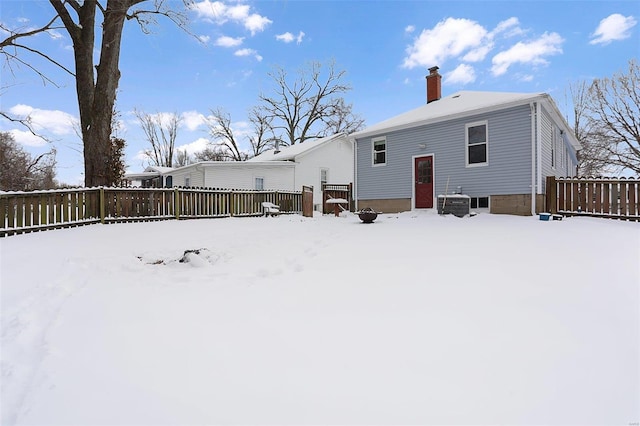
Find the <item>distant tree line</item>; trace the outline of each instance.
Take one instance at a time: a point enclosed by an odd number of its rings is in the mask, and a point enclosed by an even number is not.
[[[5,191],[24,191],[38,189],[51,189],[56,188],[58,184],[55,178],[55,168],[56,162],[54,149],[35,157],[24,151],[16,142],[12,134],[8,132],[0,132],[0,190]]]

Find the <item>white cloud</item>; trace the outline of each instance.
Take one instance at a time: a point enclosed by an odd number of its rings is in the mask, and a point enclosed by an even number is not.
[[[414,25],[409,25],[404,29],[405,33],[409,34],[414,32],[416,28],[415,27]]]
[[[276,35],[276,40],[282,41],[286,43],[290,43],[291,42],[294,40],[294,36],[293,34],[289,32],[285,32],[285,33],[278,35]]]
[[[265,17],[261,16],[257,14],[252,14],[243,21],[245,28],[249,30],[253,36],[257,32],[263,31],[268,25],[272,23],[272,21]]]
[[[414,39],[414,43],[406,49],[407,55],[404,60],[403,67],[411,69],[418,66],[425,67],[440,65],[448,59],[455,58],[467,63],[483,61],[495,47],[496,38],[507,38],[524,34],[525,30],[521,28],[518,18],[511,17],[498,23],[494,29],[490,31],[475,21],[467,19],[449,18],[439,22],[431,29],[425,29]],[[415,31],[415,27],[409,26],[404,29],[407,34]]]
[[[236,47],[242,44],[244,39],[243,37],[239,37],[235,38],[227,36],[221,36],[216,40],[215,45],[223,47]]]
[[[222,25],[229,21],[239,24],[251,32],[252,35],[265,29],[272,21],[266,17],[260,15],[256,13],[251,13],[251,6],[244,4],[228,5],[221,1],[202,0],[198,2],[194,2],[190,7],[200,18]]]
[[[197,37],[201,42],[206,43],[208,43],[210,40],[210,36],[205,35],[201,35]]]
[[[460,58],[464,61],[469,62],[478,62],[483,60],[494,47],[494,42],[487,42],[486,44],[478,47],[478,48],[471,50]]]
[[[65,112],[57,110],[47,110],[39,109],[23,104],[18,104],[9,109],[9,112],[18,118],[24,119],[28,119],[33,127],[38,132],[60,136],[74,134],[78,124],[78,119],[74,116]]]
[[[204,115],[195,111],[187,111],[182,113],[181,118],[182,116],[182,125],[188,129],[189,131],[193,131],[197,129],[205,123],[206,119]]]
[[[632,16],[625,17],[620,14],[612,14],[606,18],[602,19],[599,24],[592,37],[590,44],[601,44],[606,45],[613,41],[618,41],[631,37],[631,29],[637,24],[637,20]]]
[[[13,136],[15,142],[21,145],[33,147],[38,147],[46,145],[47,143],[46,141],[30,132],[27,130],[13,129],[8,132]]]
[[[519,21],[517,17],[512,17],[502,21],[501,21],[491,33],[492,38],[499,34],[502,34],[507,37],[510,37],[523,34],[524,30],[519,26]]]
[[[64,38],[63,37],[63,35],[59,32],[54,30],[50,30],[46,32],[51,38],[55,40]]]
[[[262,61],[263,57],[256,52],[255,50],[247,48],[243,49],[240,49],[235,52],[234,53],[235,56],[243,57],[250,56],[254,56],[254,57],[258,62]]]
[[[445,75],[445,84],[466,84],[474,82],[476,79],[475,69],[471,66],[466,64],[460,64],[457,68],[450,72]]]
[[[286,43],[290,43],[294,41],[298,44],[300,44],[304,38],[305,34],[304,32],[300,31],[297,36],[293,35],[292,33],[288,32],[278,35],[276,35],[276,40],[285,42]]]
[[[432,29],[426,29],[415,39],[414,44],[406,49],[407,56],[404,60],[403,67],[410,69],[419,66],[431,67],[440,64],[449,58],[456,57],[467,51],[479,48],[488,34],[487,30],[476,22],[466,19],[449,18],[440,22]]]
[[[190,155],[203,151],[207,146],[209,140],[205,138],[199,138],[194,141],[190,143],[181,145],[175,147],[176,150],[185,150]]]
[[[495,55],[492,60],[492,67],[491,71],[494,76],[500,76],[507,72],[508,68],[512,65],[516,63],[539,65],[545,65],[549,62],[544,57],[562,53],[561,45],[565,41],[558,33],[544,33],[539,39],[529,42],[519,42],[510,48]]]

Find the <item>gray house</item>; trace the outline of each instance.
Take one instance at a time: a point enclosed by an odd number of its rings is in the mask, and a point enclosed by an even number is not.
[[[432,67],[427,78],[427,104],[349,135],[355,143],[355,195],[357,208],[370,207],[383,212],[397,212],[437,206],[437,195],[452,194],[470,195],[471,209],[496,213],[530,215],[544,211],[545,176],[575,176],[579,144],[551,97],[544,93],[512,93],[463,91],[440,99],[441,78],[437,67]]]

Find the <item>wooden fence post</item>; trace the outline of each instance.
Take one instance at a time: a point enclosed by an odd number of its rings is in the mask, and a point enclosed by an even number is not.
[[[104,187],[101,186],[99,190],[99,200],[100,216],[100,220],[103,225],[105,222],[105,200]]]
[[[180,216],[180,198],[179,189],[177,186],[174,190],[174,211],[176,220],[179,220]]]
[[[546,181],[546,211],[553,214],[556,214],[558,210],[557,207],[557,189],[556,180],[555,176],[547,176]]]

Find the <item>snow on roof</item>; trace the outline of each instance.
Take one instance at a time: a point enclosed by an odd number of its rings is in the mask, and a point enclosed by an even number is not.
[[[157,172],[161,174],[174,170],[174,168],[172,167],[152,166],[150,166],[145,169],[145,172]]]
[[[305,142],[289,146],[280,147],[280,151],[276,153],[275,149],[268,150],[246,161],[251,162],[276,161],[293,161],[298,156],[306,153],[330,141],[344,136],[343,132],[323,138],[305,140]]]
[[[431,122],[441,121],[460,115],[475,113],[482,110],[491,110],[530,102],[548,96],[543,93],[521,93],[499,92],[462,91],[421,106],[405,113],[396,116],[368,127],[363,130],[349,135],[354,138],[360,138],[384,131],[397,130]]]

